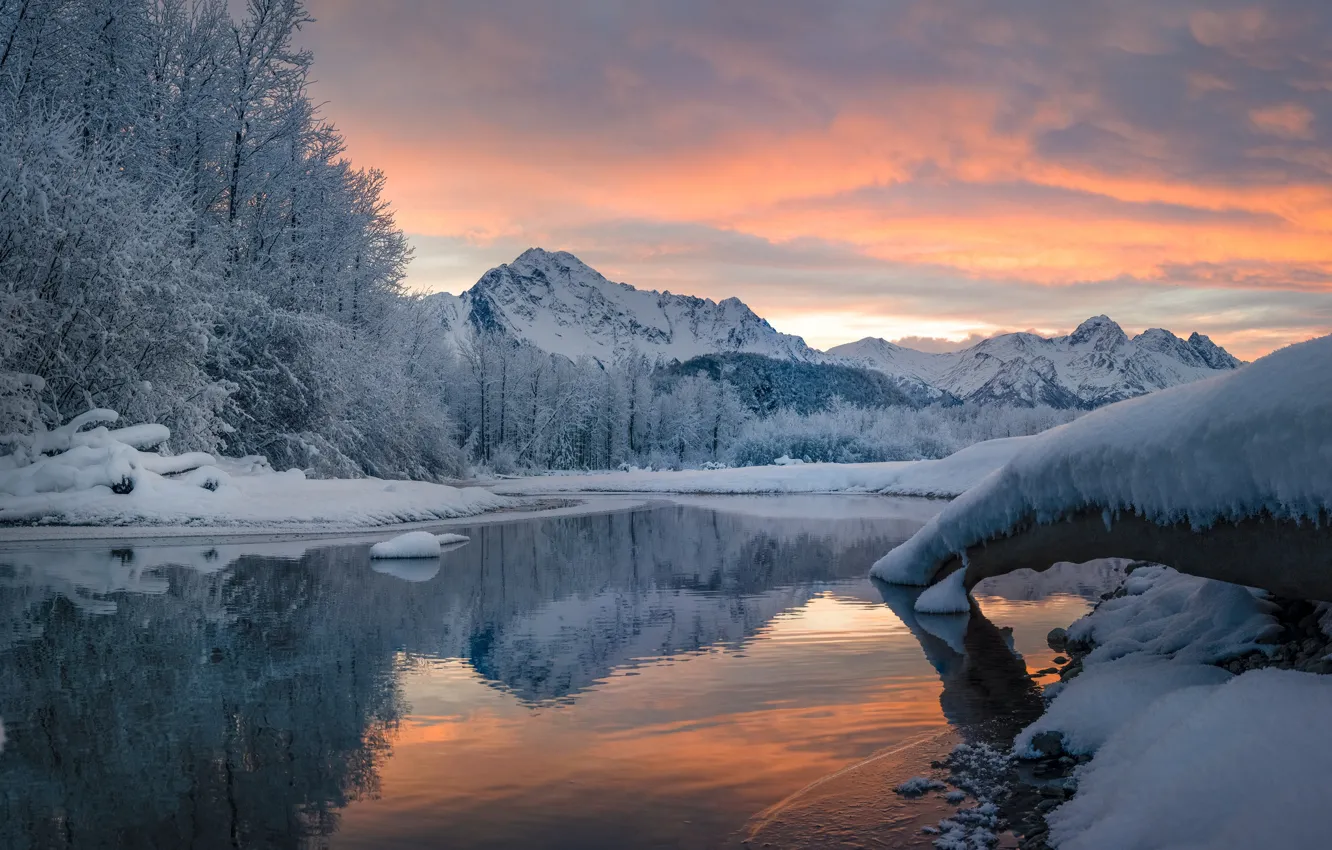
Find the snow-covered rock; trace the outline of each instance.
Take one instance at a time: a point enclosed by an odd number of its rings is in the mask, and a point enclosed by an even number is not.
[[[510,263],[487,271],[475,285],[461,295],[437,294],[427,300],[450,337],[462,337],[476,329],[496,332],[527,342],[547,352],[575,359],[585,356],[607,363],[634,349],[652,358],[686,360],[697,355],[725,352],[750,352],[785,360],[816,361],[822,356],[798,337],[779,333],[736,297],[720,301],[648,290],[610,281],[570,253],[531,248]]]
[[[1242,364],[1205,336],[1195,333],[1185,341],[1164,329],[1152,328],[1131,339],[1107,316],[1090,318],[1068,336],[1048,338],[1029,333],[1002,334],[955,353],[924,353],[870,337],[830,349],[827,355],[850,364],[875,369],[905,380],[914,380],[972,403],[1065,408],[1093,408],[1237,369]]]
[[[1067,630],[1068,640],[1096,646],[1084,659],[1084,665],[1090,666],[1132,655],[1170,656],[1174,661],[1213,664],[1262,648],[1282,630],[1275,616],[1276,606],[1261,593],[1244,587],[1183,574],[1164,566],[1145,566],[1128,575],[1123,585],[1126,595],[1104,601],[1093,612],[1075,622]]]
[[[1332,392],[1332,336],[1282,349],[1240,370],[1106,407],[1029,440],[1005,465],[958,498],[903,545],[885,555],[872,567],[872,574],[888,582],[928,585],[942,561],[1031,523],[1049,523],[1072,516],[1099,512],[1110,525],[1118,513],[1131,513],[1158,524],[1188,522],[1197,527],[1266,514],[1285,520],[1317,521],[1332,508]]]

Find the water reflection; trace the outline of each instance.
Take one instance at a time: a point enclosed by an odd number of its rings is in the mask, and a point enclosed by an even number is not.
[[[864,578],[870,562],[910,534],[920,521],[857,509],[773,517],[760,500],[738,500],[741,510],[709,505],[476,526],[470,543],[421,564],[371,564],[365,544],[308,549],[299,543],[124,548],[52,548],[0,553],[0,711],[10,736],[0,759],[0,847],[164,847],[437,846],[443,834],[456,846],[619,847],[630,834],[635,846],[719,846],[753,814],[814,780],[945,723],[980,728],[999,703],[1030,701],[1035,690],[1012,689],[1023,663],[1003,634],[976,613],[964,636],[918,620],[907,602]]]

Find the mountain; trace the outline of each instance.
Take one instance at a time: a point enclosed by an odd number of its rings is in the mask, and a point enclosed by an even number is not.
[[[813,362],[823,358],[799,337],[779,333],[736,297],[719,301],[648,290],[610,281],[570,253],[531,248],[510,263],[492,269],[462,295],[437,294],[428,298],[449,333],[460,334],[471,328],[497,332],[526,341],[545,351],[575,359],[586,356],[605,363],[632,349],[667,362],[715,353],[746,352],[788,361]]]
[[[1205,336],[1194,333],[1186,341],[1161,328],[1150,329],[1130,339],[1119,325],[1104,315],[1085,320],[1071,335],[1049,338],[1029,333],[1002,334],[958,352],[938,354],[915,351],[881,339],[869,338],[829,349],[827,355],[840,361],[927,383],[967,402],[1016,406],[1046,405],[1058,408],[1092,408],[1214,375],[1241,366],[1241,362]]]
[[[427,298],[446,334],[458,340],[476,330],[500,333],[573,360],[584,356],[606,364],[633,350],[669,365],[712,355],[760,355],[780,363],[763,365],[754,360],[695,364],[709,372],[741,369],[759,390],[765,381],[824,381],[840,395],[869,393],[885,399],[898,393],[908,405],[972,403],[1014,406],[1088,409],[1237,368],[1241,362],[1206,337],[1195,333],[1186,340],[1157,327],[1131,338],[1106,315],[1090,318],[1069,335],[1049,338],[1029,333],[1002,334],[958,352],[939,354],[921,352],[872,337],[819,353],[799,337],[780,333],[735,297],[720,301],[636,288],[609,280],[570,253],[531,248],[511,262],[492,269],[462,295],[438,294]],[[877,378],[823,370],[790,370],[781,362],[866,369],[887,377],[890,388]],[[805,388],[776,388],[773,395],[807,394]]]

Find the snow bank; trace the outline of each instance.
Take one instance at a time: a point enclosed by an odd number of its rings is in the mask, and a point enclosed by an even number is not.
[[[115,430],[87,425],[117,421],[115,411],[93,409],[56,430],[0,438],[12,451],[0,457],[0,523],[32,523],[78,525],[299,526],[310,529],[384,525],[470,516],[509,504],[508,500],[479,488],[457,488],[422,482],[386,482],[376,479],[309,481],[299,469],[275,474],[262,458],[218,459],[203,453],[165,455],[141,450],[138,446],[161,445],[170,433],[161,425],[138,425]]]
[[[1233,658],[1254,650],[1270,648],[1262,642],[1277,636],[1282,630],[1274,614],[1277,609],[1261,592],[1225,583],[1182,574],[1168,567],[1150,566],[1137,569],[1126,578],[1123,588],[1128,595],[1104,601],[1094,611],[1072,624],[1068,630],[1069,641],[1096,644],[1095,649],[1083,659],[1086,667],[1132,654],[1170,655],[1175,661],[1210,664]]]
[[[1032,746],[1034,738],[1048,732],[1060,733],[1064,751],[1075,755],[1095,753],[1118,728],[1136,718],[1157,700],[1166,694],[1187,687],[1219,684],[1233,677],[1228,671],[1210,665],[1171,662],[1167,659],[1137,656],[1123,659],[1088,669],[1064,685],[1043,716],[1019,733],[1014,742],[1015,753],[1021,758],[1039,758],[1043,753]]]
[[[1111,405],[1020,443],[1010,461],[960,496],[906,543],[879,559],[871,573],[886,582],[927,585],[941,561],[1029,522],[1047,523],[1087,511],[1101,512],[1110,523],[1118,512],[1133,512],[1160,524],[1188,521],[1196,527],[1268,513],[1282,519],[1317,520],[1332,507],[1332,380],[1332,336],[1285,348],[1232,373]]]
[[[434,536],[441,547],[470,542],[470,540],[467,536],[454,533],[441,533]]]
[[[1093,761],[1078,773],[1078,795],[1047,816],[1053,844],[1063,850],[1099,850],[1103,848],[1245,850],[1258,847],[1326,847],[1332,826],[1327,807],[1327,778],[1332,775],[1332,735],[1328,734],[1327,719],[1332,716],[1332,677],[1270,669],[1246,672],[1222,685],[1186,688],[1167,695],[1109,736]]]
[[[816,463],[732,468],[728,469],[650,472],[641,470],[585,475],[554,475],[502,481],[489,486],[493,492],[509,495],[544,495],[597,492],[616,493],[767,494],[802,493],[843,493],[938,497],[953,497],[962,493],[1015,456],[1033,437],[1015,437],[981,442],[940,460],[850,464]]]

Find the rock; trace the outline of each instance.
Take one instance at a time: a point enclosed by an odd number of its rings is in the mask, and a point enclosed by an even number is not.
[[[1047,731],[1033,736],[1031,743],[1032,748],[1047,758],[1056,758],[1064,754],[1061,732]]]
[[[1064,665],[1069,663],[1069,659],[1061,654],[1060,656],[1056,656],[1053,660],[1053,663],[1057,665]]]
[[[1067,631],[1062,628],[1054,628],[1047,634],[1047,643],[1052,650],[1059,651],[1063,651],[1067,644]]]

